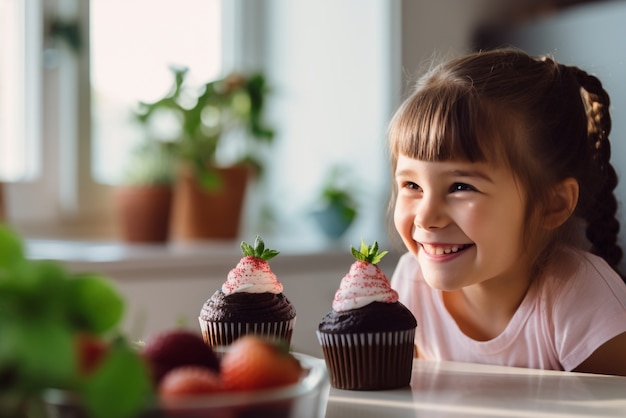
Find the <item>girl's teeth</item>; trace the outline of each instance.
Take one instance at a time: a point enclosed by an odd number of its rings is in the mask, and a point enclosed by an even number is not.
[[[440,246],[436,247],[429,246],[430,250],[429,252],[435,255],[439,255],[455,253],[464,248],[464,246],[458,246],[454,246],[445,248]]]

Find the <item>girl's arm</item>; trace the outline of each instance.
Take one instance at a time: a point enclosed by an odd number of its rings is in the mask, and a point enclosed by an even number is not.
[[[591,356],[590,356],[572,371],[581,372],[616,375],[626,376],[626,332],[618,335],[605,343],[595,350]]]

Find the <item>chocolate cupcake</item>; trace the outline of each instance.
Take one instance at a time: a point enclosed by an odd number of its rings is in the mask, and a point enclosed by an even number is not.
[[[360,251],[350,248],[356,260],[352,265],[347,275],[343,278],[332,302],[332,309],[322,319],[319,325],[317,334],[331,379],[332,386],[339,389],[358,390],[379,390],[403,387],[410,384],[413,358],[415,329],[417,325],[415,317],[404,305],[398,302],[398,293],[391,288],[389,280],[376,264],[387,252],[378,252],[378,245],[375,241],[371,247],[362,242]]]
[[[266,249],[263,240],[257,236],[253,247],[243,241],[241,247],[244,257],[240,260],[236,267],[229,272],[226,282],[204,303],[199,316],[199,320],[204,340],[211,347],[227,346],[242,335],[249,334],[257,334],[269,339],[280,340],[290,346],[296,317],[296,309],[283,293],[283,286],[271,270],[268,260],[277,255],[278,251]]]

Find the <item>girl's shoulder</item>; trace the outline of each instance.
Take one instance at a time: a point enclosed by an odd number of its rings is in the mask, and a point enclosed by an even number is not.
[[[547,267],[543,278],[553,282],[558,285],[577,286],[582,282],[596,282],[600,281],[605,283],[611,288],[624,289],[626,292],[626,286],[620,275],[613,269],[609,265],[604,259],[589,252],[583,250],[572,248],[564,248],[555,253],[552,261]]]
[[[536,299],[540,309],[536,309],[548,329],[553,330],[552,345],[557,348],[560,362],[567,371],[577,366],[602,344],[617,335],[626,331],[626,285],[621,278],[603,259],[588,252],[574,249],[569,249],[561,252],[539,281],[540,285]]]
[[[617,306],[626,307],[626,285],[619,274],[602,258],[583,250],[575,249],[562,249],[555,257],[538,280],[539,291],[556,310],[580,307],[581,302],[584,306],[593,306],[597,303],[613,303]]]

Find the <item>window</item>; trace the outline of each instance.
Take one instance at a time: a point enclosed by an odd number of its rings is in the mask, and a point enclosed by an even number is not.
[[[222,34],[228,25],[233,26],[235,9],[231,2],[221,11],[221,0],[31,0],[0,0],[0,181],[5,181],[5,195],[9,222],[27,237],[59,237],[112,236],[114,226],[109,186],[117,181],[126,154],[140,138],[132,123],[132,110],[139,100],[151,100],[170,87],[168,64],[189,66],[191,80],[207,81],[222,72]]]
[[[92,102],[93,172],[97,181],[112,184],[117,182],[126,162],[125,158],[143,134],[132,124],[132,113],[139,101],[154,101],[166,94],[173,82],[169,66],[181,66],[189,68],[188,83],[198,85],[221,75],[221,18],[219,0],[116,0],[91,0],[90,26]]]
[[[38,126],[39,114],[33,100],[40,91],[33,69],[37,64],[37,54],[32,53],[36,50],[37,32],[25,33],[24,24],[32,24],[38,15],[35,2],[26,2],[18,0],[0,0],[0,64],[0,124],[0,181],[11,181],[31,179],[37,175],[38,156],[37,145],[39,140],[37,131],[31,128]]]

